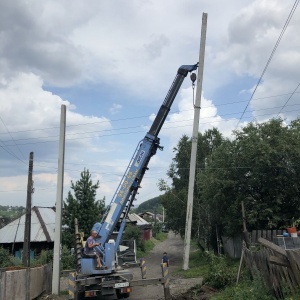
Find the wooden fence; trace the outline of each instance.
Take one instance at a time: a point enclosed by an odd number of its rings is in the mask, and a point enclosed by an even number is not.
[[[256,244],[258,241],[258,239],[262,237],[263,238],[267,240],[271,241],[279,235],[283,235],[284,230],[280,229],[282,230],[252,230],[252,231],[250,235],[250,239],[252,244]]]
[[[258,273],[264,278],[265,282],[269,289],[273,291],[277,299],[284,299],[284,292],[287,291],[292,294],[299,293],[300,281],[300,249],[296,250],[286,250],[263,238],[258,238],[258,243],[262,245],[264,248],[257,251],[252,251],[244,247],[242,256],[253,277]]]

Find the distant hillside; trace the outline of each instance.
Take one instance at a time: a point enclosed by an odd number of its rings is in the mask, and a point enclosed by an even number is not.
[[[21,206],[1,206],[0,204],[0,217],[7,218],[11,218],[13,219],[19,217],[24,211],[25,213],[25,208]]]
[[[0,228],[4,227],[6,225],[12,221],[19,217],[25,212],[25,208],[21,206],[15,206],[17,207],[9,206],[1,206],[0,204]]]
[[[149,212],[161,214],[163,213],[163,207],[161,203],[160,196],[153,198],[142,203],[135,209],[135,213]]]

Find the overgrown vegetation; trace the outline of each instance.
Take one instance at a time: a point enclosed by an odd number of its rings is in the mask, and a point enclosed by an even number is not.
[[[61,256],[61,266],[63,270],[71,270],[76,268],[76,256],[73,254],[71,254],[70,250],[65,246],[62,247]]]
[[[208,299],[212,300],[275,300],[275,298],[265,284],[264,280],[258,272],[252,278],[247,269],[243,269],[239,284],[236,284],[237,270],[238,270],[239,260],[230,259],[224,256],[217,256],[211,252],[202,252],[198,250],[190,254],[189,268],[187,271],[179,270],[174,273],[186,278],[191,278],[202,277],[203,279],[202,285],[196,285],[189,291],[190,295],[197,298],[203,291],[207,287],[215,289],[215,294]],[[300,299],[300,295],[291,295],[288,288],[282,292],[284,293],[285,300],[295,300]]]
[[[234,281],[237,273],[233,263],[223,255],[218,256],[212,253],[213,252],[209,252],[207,253],[206,254],[206,258],[208,262],[208,271],[206,275],[204,280],[204,284],[206,284],[211,287],[217,289],[222,289],[229,285],[233,284]]]
[[[13,265],[12,258],[10,255],[8,250],[3,248],[4,247],[0,247],[0,268],[3,268]]]
[[[20,259],[16,258],[9,253],[9,250],[5,249],[2,247],[0,247],[0,268],[3,268],[16,266],[20,267],[22,266],[22,262]],[[33,267],[44,265],[53,261],[53,250],[43,250],[38,257],[34,258],[30,260],[30,266]]]
[[[247,218],[248,230],[257,229],[270,229],[290,225],[293,217],[299,218],[300,212],[299,201],[300,153],[300,117],[288,125],[281,119],[273,119],[264,123],[250,123],[241,129],[234,132],[230,140],[223,137],[221,133],[215,128],[198,135],[198,143],[194,199],[193,212],[192,237],[200,241],[204,249],[216,249],[218,235],[233,236],[242,231],[241,201],[244,201]],[[191,151],[191,139],[184,135],[179,141],[174,151],[173,161],[167,173],[172,182],[169,187],[162,179],[159,184],[160,190],[166,192],[161,198],[166,211],[167,226],[176,233],[184,234],[188,189],[190,155]],[[179,207],[183,209],[173,209]]]
[[[262,279],[258,273],[252,280],[247,272],[245,273],[238,285],[232,284],[224,289],[223,291],[216,295],[211,298],[211,300],[222,300],[226,299],[231,300],[275,300],[276,298],[272,296],[271,292],[267,289],[265,284],[263,278]]]

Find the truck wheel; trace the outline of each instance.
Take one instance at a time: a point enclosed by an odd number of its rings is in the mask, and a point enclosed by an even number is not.
[[[120,293],[119,290],[116,290],[117,299],[119,299],[128,298],[130,294],[131,293]]]
[[[74,295],[74,300],[85,300],[84,292],[75,292]]]

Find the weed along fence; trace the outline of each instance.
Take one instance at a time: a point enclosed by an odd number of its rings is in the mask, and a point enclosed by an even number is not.
[[[243,249],[244,261],[254,277],[259,273],[264,280],[269,289],[273,291],[277,299],[284,299],[284,291],[288,291],[291,293],[299,293],[300,281],[300,249],[287,250],[263,238],[258,238],[258,243],[263,246],[263,249],[256,251],[252,251],[248,249]]]
[[[28,276],[28,272],[26,268],[22,268],[18,269],[11,270],[5,269],[0,270],[0,300],[14,300],[16,299],[21,300],[25,299],[26,295],[26,291],[28,287],[26,285],[26,277]],[[52,275],[52,264],[48,264],[43,266],[32,268],[30,268],[30,299],[36,298],[45,291],[51,291]]]

